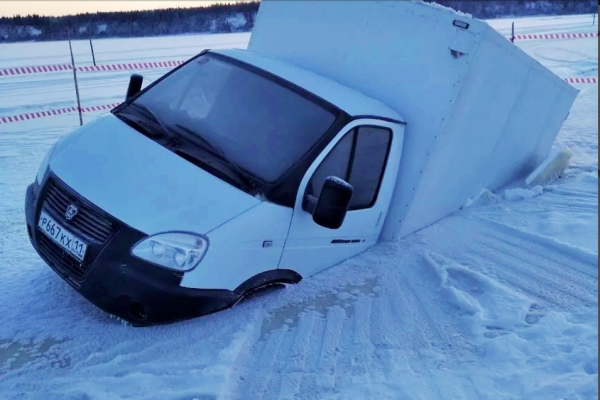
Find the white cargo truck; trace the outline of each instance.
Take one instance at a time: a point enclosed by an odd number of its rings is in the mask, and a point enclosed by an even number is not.
[[[387,2],[262,1],[248,50],[206,50],[141,90],[141,77],[132,75],[126,101],[108,114],[81,127],[55,144],[45,157],[26,195],[27,228],[34,248],[52,269],[94,305],[135,325],[151,325],[195,317],[230,307],[250,292],[274,283],[295,283],[362,252],[380,241],[403,237],[454,212],[484,188],[496,190],[532,172],[550,150],[578,92],[481,21],[438,6],[409,1]]]

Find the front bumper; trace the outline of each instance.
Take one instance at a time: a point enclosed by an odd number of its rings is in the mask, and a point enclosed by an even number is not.
[[[146,326],[180,321],[212,313],[229,307],[239,300],[240,295],[228,290],[193,289],[181,287],[182,274],[160,268],[130,255],[131,246],[147,236],[146,235],[112,218],[67,187],[54,176],[49,176],[41,187],[35,182],[28,187],[25,202],[26,222],[30,240],[35,250],[50,267],[84,297],[103,311],[123,319],[135,326]],[[48,179],[52,179],[53,185],[63,191],[64,198],[110,220],[112,229],[106,240],[99,240],[95,237],[88,235],[75,224],[68,222],[56,207],[52,207],[45,201],[48,196],[57,196],[49,193]],[[77,235],[88,239],[90,249],[83,263],[79,263],[73,258],[51,242],[37,227],[37,222],[42,209],[51,214],[58,222]]]

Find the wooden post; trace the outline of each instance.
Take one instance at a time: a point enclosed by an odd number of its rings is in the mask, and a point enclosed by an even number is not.
[[[512,26],[511,31],[512,31],[511,36],[511,42],[514,43],[515,39],[514,22],[512,22]]]
[[[96,66],[96,62],[95,57],[93,45],[91,35],[91,33],[89,25],[88,26],[88,34],[91,51],[93,60],[93,65]]]
[[[76,95],[77,103],[77,107],[79,115],[80,125],[81,126],[83,125],[82,112],[79,92],[78,85],[76,70],[75,62],[72,48],[70,32],[70,27],[68,33],[68,37],[71,59],[71,63],[73,72],[74,80]]]

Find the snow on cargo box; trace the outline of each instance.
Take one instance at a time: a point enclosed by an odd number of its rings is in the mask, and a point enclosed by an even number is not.
[[[383,102],[405,118],[407,125],[402,161],[391,206],[380,239],[401,237],[418,230],[456,211],[484,188],[496,190],[531,173],[547,155],[579,92],[529,56],[484,22],[441,6],[411,1],[268,1],[262,0],[248,50],[267,55],[313,71]]]

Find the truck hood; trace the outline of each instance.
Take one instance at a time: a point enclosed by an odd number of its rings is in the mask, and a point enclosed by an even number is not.
[[[110,113],[89,123],[63,139],[50,159],[50,170],[75,191],[95,205],[126,224],[147,234],[152,234],[171,230],[188,231],[205,234],[240,214],[259,204],[260,200],[236,188],[183,159],[139,133]]]

